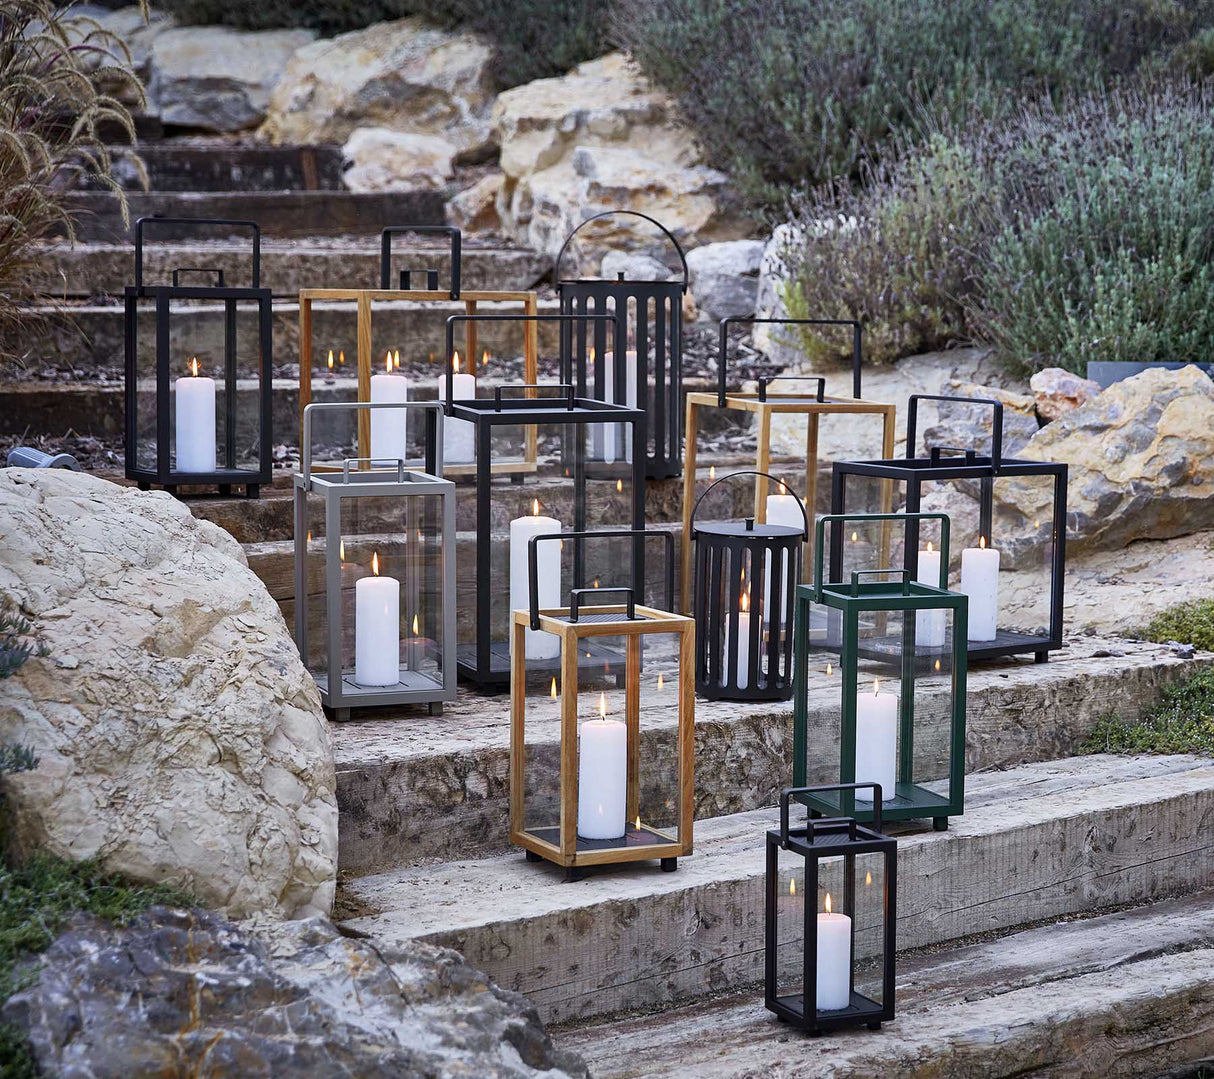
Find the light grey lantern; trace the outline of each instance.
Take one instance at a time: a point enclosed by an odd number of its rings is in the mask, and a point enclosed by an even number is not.
[[[302,469],[294,477],[295,567],[295,639],[303,660],[317,682],[324,706],[339,720],[349,719],[350,709],[425,703],[435,715],[456,695],[455,521],[456,489],[452,481],[441,479],[442,405],[434,400],[399,403],[325,403],[306,406],[303,426]],[[425,471],[408,469],[403,459],[346,458],[340,469],[313,469],[311,443],[315,413],[333,410],[390,410],[424,419]]]

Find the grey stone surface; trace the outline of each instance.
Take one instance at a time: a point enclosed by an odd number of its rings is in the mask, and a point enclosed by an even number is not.
[[[213,913],[155,908],[120,929],[81,915],[39,959],[34,984],[7,1000],[2,1017],[27,1029],[41,1070],[78,1079],[118,1079],[154,1075],[172,1079],[202,1076],[297,1076],[312,1079],[483,1077],[487,1079],[584,1079],[588,1073],[574,1052],[554,1048],[531,1005],[521,996],[499,989],[452,951],[423,944],[387,945],[345,937],[327,920],[234,924]]]
[[[755,314],[759,285],[760,265],[764,256],[765,242],[760,240],[737,240],[706,244],[687,252],[687,258],[692,291],[701,314],[714,321],[731,316],[747,316]]]

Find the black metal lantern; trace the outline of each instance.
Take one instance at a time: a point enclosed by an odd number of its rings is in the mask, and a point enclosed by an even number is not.
[[[526,541],[532,534],[570,530],[577,533],[616,526],[643,529],[645,484],[643,456],[620,453],[609,470],[589,474],[586,465],[594,433],[611,426],[625,433],[620,448],[642,445],[645,413],[617,404],[577,397],[571,384],[497,386],[492,399],[460,399],[454,392],[453,370],[448,366],[446,415],[450,441],[469,446],[476,477],[475,518],[460,525],[475,532],[475,558],[461,559],[459,598],[474,598],[472,609],[460,605],[458,658],[460,675],[485,688],[504,687],[510,680],[510,612],[527,606]],[[559,607],[563,582],[575,588],[627,586],[643,596],[644,550],[641,538],[625,541],[624,552],[598,551],[594,563],[579,541],[542,554],[540,605]],[[518,323],[525,327],[540,322],[580,322],[582,316],[453,315],[445,323],[448,355],[453,350],[456,325],[473,321]],[[560,643],[546,633],[528,637],[528,672],[559,671]],[[577,655],[583,666],[624,678],[624,657],[591,641]],[[537,473],[523,481],[510,469],[531,444],[538,447]],[[503,390],[520,390],[524,397],[503,397]],[[615,326],[611,316],[597,316],[597,321]]]
[[[742,476],[771,476],[753,471],[742,471],[720,478],[702,493],[691,514],[692,537],[695,544],[694,611],[696,626],[696,691],[709,700],[787,700],[793,695],[792,624],[796,589],[800,576],[802,547],[808,536],[808,516],[801,500],[781,484],[781,499],[787,499],[789,511],[780,522],[756,523],[752,517],[741,523],[695,524],[696,512],[704,499],[717,485]]]
[[[554,274],[562,314],[583,316],[612,315],[616,321],[614,345],[609,345],[603,327],[583,322],[562,327],[562,381],[574,384],[578,396],[641,408],[649,418],[644,446],[646,476],[657,479],[679,476],[682,465],[682,301],[688,287],[687,261],[672,233],[650,216],[631,210],[611,210],[587,218],[566,238],[555,263]],[[621,273],[617,280],[588,279],[563,280],[560,273],[564,254],[578,232],[591,222],[616,214],[631,214],[655,225],[675,248],[682,266],[681,281],[631,281]],[[586,466],[591,472],[609,464],[625,449],[623,431],[605,427],[593,444]],[[617,362],[616,353],[624,350],[624,363]]]
[[[918,513],[937,510],[950,515],[954,540],[952,565],[945,567],[953,588],[970,596],[968,650],[970,660],[1031,653],[1037,662],[1046,662],[1050,650],[1061,648],[1064,597],[1067,464],[1008,457],[1002,455],[1003,405],[991,399],[913,394],[909,399],[905,459],[834,463],[832,481],[832,516],[853,515],[889,506],[909,517],[901,559],[910,580],[920,579],[919,560],[933,549],[930,541],[923,552]],[[990,452],[942,445],[926,446],[926,456],[916,456],[918,405],[923,400],[992,408],[993,416]],[[869,553],[882,567],[893,564],[875,551],[846,542],[844,529],[834,529],[831,536],[829,581],[844,581],[849,570],[874,568]]]
[[[882,833],[880,786],[869,782],[784,789],[780,802],[780,828],[766,833],[765,914],[765,1006],[780,1018],[814,1034],[863,1025],[875,1030],[894,1017],[896,925],[896,841]],[[875,811],[871,828],[846,817],[810,819],[800,828],[789,827],[789,800],[832,791],[853,791],[873,789]]]
[[[260,230],[256,222],[239,220],[168,218],[138,219],[135,229],[135,284],[125,289],[125,313],[126,475],[144,489],[158,483],[171,493],[183,485],[217,486],[224,494],[243,484],[249,497],[258,497],[259,485],[272,481],[272,338],[271,291],[260,287]],[[252,231],[251,287],[229,287],[222,267],[194,266],[174,268],[170,284],[150,285],[144,282],[143,246],[146,227],[195,228]],[[184,274],[214,275],[214,284],[182,285]],[[149,316],[155,323],[150,335],[140,331]]]

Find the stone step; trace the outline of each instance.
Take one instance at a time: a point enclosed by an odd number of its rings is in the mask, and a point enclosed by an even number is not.
[[[76,239],[82,242],[117,242],[133,240],[133,221],[150,216],[252,220],[260,223],[265,237],[279,237],[345,234],[378,234],[385,225],[403,223],[437,225],[445,224],[445,199],[442,192],[425,190],[384,193],[357,193],[346,191],[234,191],[131,191],[127,196],[130,224],[125,222],[118,199],[106,192],[69,192],[62,194],[63,207],[73,214]]]
[[[528,995],[546,1022],[571,1021],[631,1009],[670,1006],[762,979],[764,834],[778,823],[778,811],[768,808],[699,822],[695,853],[669,875],[648,864],[606,868],[575,884],[565,884],[559,867],[525,862],[522,853],[401,870],[347,883],[347,901],[371,911],[346,920],[347,927],[388,943],[413,938],[453,947],[500,985]],[[1207,825],[1214,812],[1214,761],[1188,756],[1129,758],[1102,755],[1052,761],[968,776],[966,812],[944,832],[899,827],[898,947],[907,949],[1214,887],[1214,838]],[[1061,716],[1039,713],[1041,740]],[[710,762],[700,762],[701,777],[721,778]],[[463,839],[472,829],[450,829]]]
[[[484,697],[465,690],[440,718],[404,709],[377,711],[374,718],[333,726],[333,739],[341,817],[339,863],[342,873],[355,877],[423,860],[472,858],[507,849],[509,697]],[[1214,663],[1214,655],[1183,661],[1164,646],[1075,636],[1043,666],[1019,659],[971,666],[968,695],[967,767],[970,771],[1007,767],[1073,754],[1100,718],[1114,711],[1130,719],[1157,700],[1161,687]],[[772,806],[792,775],[792,712],[789,703],[698,702],[697,708],[695,817],[703,819]],[[811,720],[833,717],[832,696],[811,699]],[[557,744],[555,720],[535,732],[538,746]],[[655,724],[649,736],[655,743],[669,736],[674,717]]]
[[[378,237],[309,238],[292,241],[270,240],[261,245],[261,286],[271,288],[276,297],[295,299],[301,289],[321,286],[336,288],[378,287],[380,260]],[[45,244],[38,268],[38,289],[48,297],[122,296],[125,287],[134,283],[134,249],[131,243],[81,243],[71,248],[63,244]],[[530,249],[504,246],[466,246],[462,248],[462,288],[472,290],[527,291],[551,271],[551,259]],[[251,284],[249,246],[226,243],[189,242],[164,245],[149,243],[144,249],[145,280],[150,283],[167,283],[175,266],[218,266],[224,269],[227,281],[240,287]],[[393,248],[393,268],[439,269],[441,283],[448,283],[450,260],[442,246],[400,243]]]
[[[1214,893],[1204,892],[1133,909],[1024,930],[997,939],[898,957],[894,1021],[877,1033],[862,1030],[811,1038],[787,1027],[763,1007],[761,987],[710,1002],[556,1032],[557,1044],[580,1053],[597,1079],[629,1079],[694,1076],[698,1079],[817,1079],[926,1079],[992,1079],[1044,1075],[1081,1079],[1202,1074],[1179,1067],[1214,1056]]]

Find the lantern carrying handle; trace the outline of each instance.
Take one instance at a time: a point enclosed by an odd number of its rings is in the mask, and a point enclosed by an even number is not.
[[[256,221],[239,219],[166,217],[153,215],[139,218],[135,224],[135,289],[141,291],[143,287],[143,242],[145,229],[149,226],[174,225],[224,226],[233,226],[252,231],[252,289],[260,288],[260,226]]]
[[[990,460],[993,472],[999,472],[1002,463],[1003,421],[1003,404],[997,400],[985,398],[976,398],[945,395],[912,394],[908,399],[908,409],[906,447],[906,459],[914,459],[916,450],[916,442],[918,401],[925,400],[973,405],[990,405],[993,413]],[[938,453],[932,459],[935,464],[939,459]],[[956,449],[956,447],[941,447],[945,449]]]
[[[621,595],[625,597],[627,621],[635,620],[635,590],[630,587],[621,586],[609,588],[578,588],[570,590],[570,621],[576,623],[579,617],[579,607],[584,597],[593,595],[600,597],[605,594]]]
[[[561,266],[565,252],[579,231],[591,222],[615,215],[631,215],[642,219],[652,224],[664,234],[678,254],[682,269],[681,292],[686,293],[689,287],[688,268],[684,252],[674,235],[663,225],[653,217],[638,211],[626,209],[614,209],[598,213],[582,221],[566,238],[554,263],[553,281],[559,290],[561,279]]]
[[[851,594],[854,598],[859,595],[860,578],[864,576],[882,574],[890,574],[901,575],[902,591],[903,596],[909,595],[910,571],[904,568],[898,569],[889,567],[851,571]]]
[[[781,846],[787,849],[789,838],[789,805],[791,798],[807,794],[814,794],[835,791],[841,792],[851,790],[871,789],[874,795],[873,802],[873,829],[878,832],[882,832],[882,822],[881,809],[883,794],[881,784],[872,782],[848,783],[786,788],[782,790],[780,798],[780,826]],[[807,829],[807,843],[813,844],[812,827]]]
[[[560,391],[566,395],[566,407],[571,411],[575,406],[575,386],[571,383],[557,383],[553,384],[535,383],[506,383],[495,386],[494,398],[496,411],[501,411],[503,389],[551,389]]]
[[[179,287],[180,275],[184,273],[211,273],[215,274],[217,279],[215,285],[220,288],[224,287],[224,269],[216,267],[188,267],[183,267],[173,268],[171,277],[172,287],[176,288]]]
[[[432,476],[441,476],[443,465],[443,407],[439,401],[417,401],[397,402],[321,402],[308,404],[304,410],[301,474],[304,478],[306,488],[310,489],[312,474],[312,446],[311,431],[313,414],[322,411],[347,410],[354,411],[384,409],[411,409],[434,413],[433,443],[425,446],[425,471]],[[351,458],[346,460],[343,470],[344,477],[348,480],[348,466],[350,462],[382,460],[397,463],[403,480],[404,462],[397,458]]]
[[[764,318],[748,316],[730,316],[720,320],[720,328],[718,366],[718,407],[726,407],[728,340],[730,326],[754,324],[848,326],[852,327],[852,357],[853,399],[861,399],[862,329],[860,321],[844,319]],[[760,400],[764,399],[761,380]],[[821,388],[817,400],[823,401]]]
[[[538,542],[569,539],[577,543],[589,538],[638,538],[661,537],[664,542],[666,558],[665,585],[665,610],[673,610],[674,590],[674,534],[668,530],[648,529],[609,529],[607,530],[557,532],[534,535],[528,539],[528,586],[530,626],[534,630],[540,629],[539,612],[537,553]],[[623,590],[613,589],[580,590],[603,593]],[[629,618],[634,617],[633,601],[629,601]],[[576,614],[576,604],[571,604],[571,615]]]
[[[461,286],[462,234],[459,228],[451,226],[419,225],[388,226],[381,231],[380,289],[391,290],[391,239],[394,234],[424,233],[448,235],[450,243],[451,274],[450,297],[454,301],[460,298]],[[437,271],[427,270],[427,284],[432,292],[437,290]],[[403,291],[409,287],[408,270],[401,270],[400,287]]]
[[[695,534],[694,527],[694,521],[700,505],[707,496],[716,486],[729,480],[748,475],[765,478],[781,487],[794,498],[803,518],[804,526],[802,532],[802,540],[806,541],[809,537],[809,523],[807,511],[803,502],[788,485],[768,473],[755,470],[744,470],[731,473],[712,482],[701,494],[694,505],[690,520],[693,538]]]
[[[778,375],[770,377],[762,376],[757,381],[758,400],[763,402],[767,400],[767,387],[773,382],[778,380],[793,381],[808,381],[817,382],[816,400],[821,403],[824,399],[826,379],[821,376],[799,376]]]
[[[825,529],[828,523],[843,527],[850,523],[881,521],[898,522],[905,524],[932,520],[940,522],[940,588],[946,591],[949,557],[950,517],[945,513],[878,513],[874,514],[851,514],[825,515],[818,520],[816,525],[814,551],[815,566],[814,579],[814,602],[822,602],[824,585],[824,566]],[[861,572],[908,572],[886,569]]]

